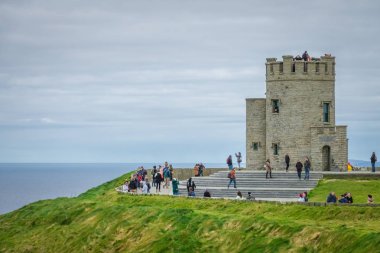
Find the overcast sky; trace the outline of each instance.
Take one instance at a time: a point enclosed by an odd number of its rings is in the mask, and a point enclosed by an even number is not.
[[[265,58],[299,54],[306,50],[314,57],[329,53],[336,56],[336,123],[348,126],[349,158],[368,160],[372,151],[380,150],[380,76],[379,72],[380,40],[380,1],[374,1],[251,1],[177,1],[93,1],[11,1],[1,0],[0,5],[0,162],[161,162],[167,160],[174,162],[224,162],[227,154],[241,151],[245,157],[245,97],[265,97]]]

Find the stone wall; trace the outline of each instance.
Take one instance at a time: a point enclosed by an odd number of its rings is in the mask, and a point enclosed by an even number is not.
[[[266,101],[263,97],[263,99],[247,99],[246,102],[246,161],[246,165],[248,169],[258,169],[263,167],[266,156],[266,118]],[[257,149],[255,150],[254,148],[255,144]]]

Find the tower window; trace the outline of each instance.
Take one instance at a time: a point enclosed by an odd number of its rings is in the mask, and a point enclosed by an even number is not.
[[[291,72],[295,73],[295,63],[293,61],[292,65]]]
[[[273,155],[279,155],[279,144],[278,143],[274,143],[272,144],[273,150]]]
[[[258,148],[259,144],[257,142],[253,142],[252,145],[252,149],[256,151],[258,150]]]
[[[325,73],[328,73],[328,64],[326,62],[325,67]]]
[[[328,123],[330,119],[330,103],[326,102],[323,102],[323,121],[324,123]]]
[[[332,66],[332,74],[335,75],[335,63],[333,63]]]
[[[316,73],[319,73],[320,72],[320,68],[319,63],[316,63]]]
[[[279,100],[277,99],[273,99],[272,102],[272,113],[279,113]]]
[[[273,68],[273,64],[270,64],[270,72],[273,73],[274,72]]]
[[[306,62],[304,62],[304,72],[308,72],[308,63]]]
[[[279,65],[279,69],[280,73],[283,73],[283,65],[282,61]]]

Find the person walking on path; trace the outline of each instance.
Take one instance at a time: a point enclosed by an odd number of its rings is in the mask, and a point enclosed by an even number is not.
[[[240,171],[240,164],[242,161],[242,157],[241,152],[237,152],[239,153],[235,153],[235,157],[236,156],[239,169]]]
[[[301,180],[301,176],[303,165],[300,161],[299,159],[296,164],[296,167],[299,180]]]
[[[309,180],[310,175],[310,171],[311,165],[310,161],[308,157],[306,157],[304,164],[305,171],[305,175],[304,180]]]
[[[194,191],[196,187],[196,186],[194,182],[191,177],[190,177],[187,182],[187,190],[189,194],[189,192],[191,187]]]
[[[230,171],[231,170],[233,169],[233,164],[232,157],[233,156],[229,155],[226,161],[226,162]]]
[[[370,157],[372,168],[372,172],[375,172],[376,171],[375,164],[377,160],[377,158],[375,152],[373,152],[371,158]]]
[[[270,165],[270,161],[268,158],[267,161],[266,161],[264,166],[266,170],[266,179],[268,179],[268,173],[270,177],[271,179],[272,177],[272,173],[271,175],[272,170],[271,163]]]
[[[161,189],[161,184],[162,178],[161,174],[158,170],[154,176],[154,179],[156,188],[156,192],[157,194],[157,189],[159,193]]]
[[[228,176],[230,180],[228,186],[228,190],[232,182],[234,184],[234,188],[236,188],[236,174],[235,169],[232,169],[228,174]]]
[[[289,167],[290,163],[290,158],[288,154],[286,154],[285,157],[286,168],[286,172],[288,172]]]

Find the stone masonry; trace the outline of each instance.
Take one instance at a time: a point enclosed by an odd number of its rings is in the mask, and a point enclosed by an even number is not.
[[[348,156],[347,126],[335,126],[335,57],[326,55],[312,61],[296,60],[291,56],[283,56],[283,61],[279,61],[275,58],[267,58],[266,67],[266,98],[246,98],[246,163],[248,169],[262,169],[266,159],[270,159],[272,166],[277,169],[283,169],[285,165],[284,157],[287,153],[290,157],[290,168],[293,169],[297,160],[304,161],[306,156],[311,160],[312,170],[340,170],[346,168]]]

